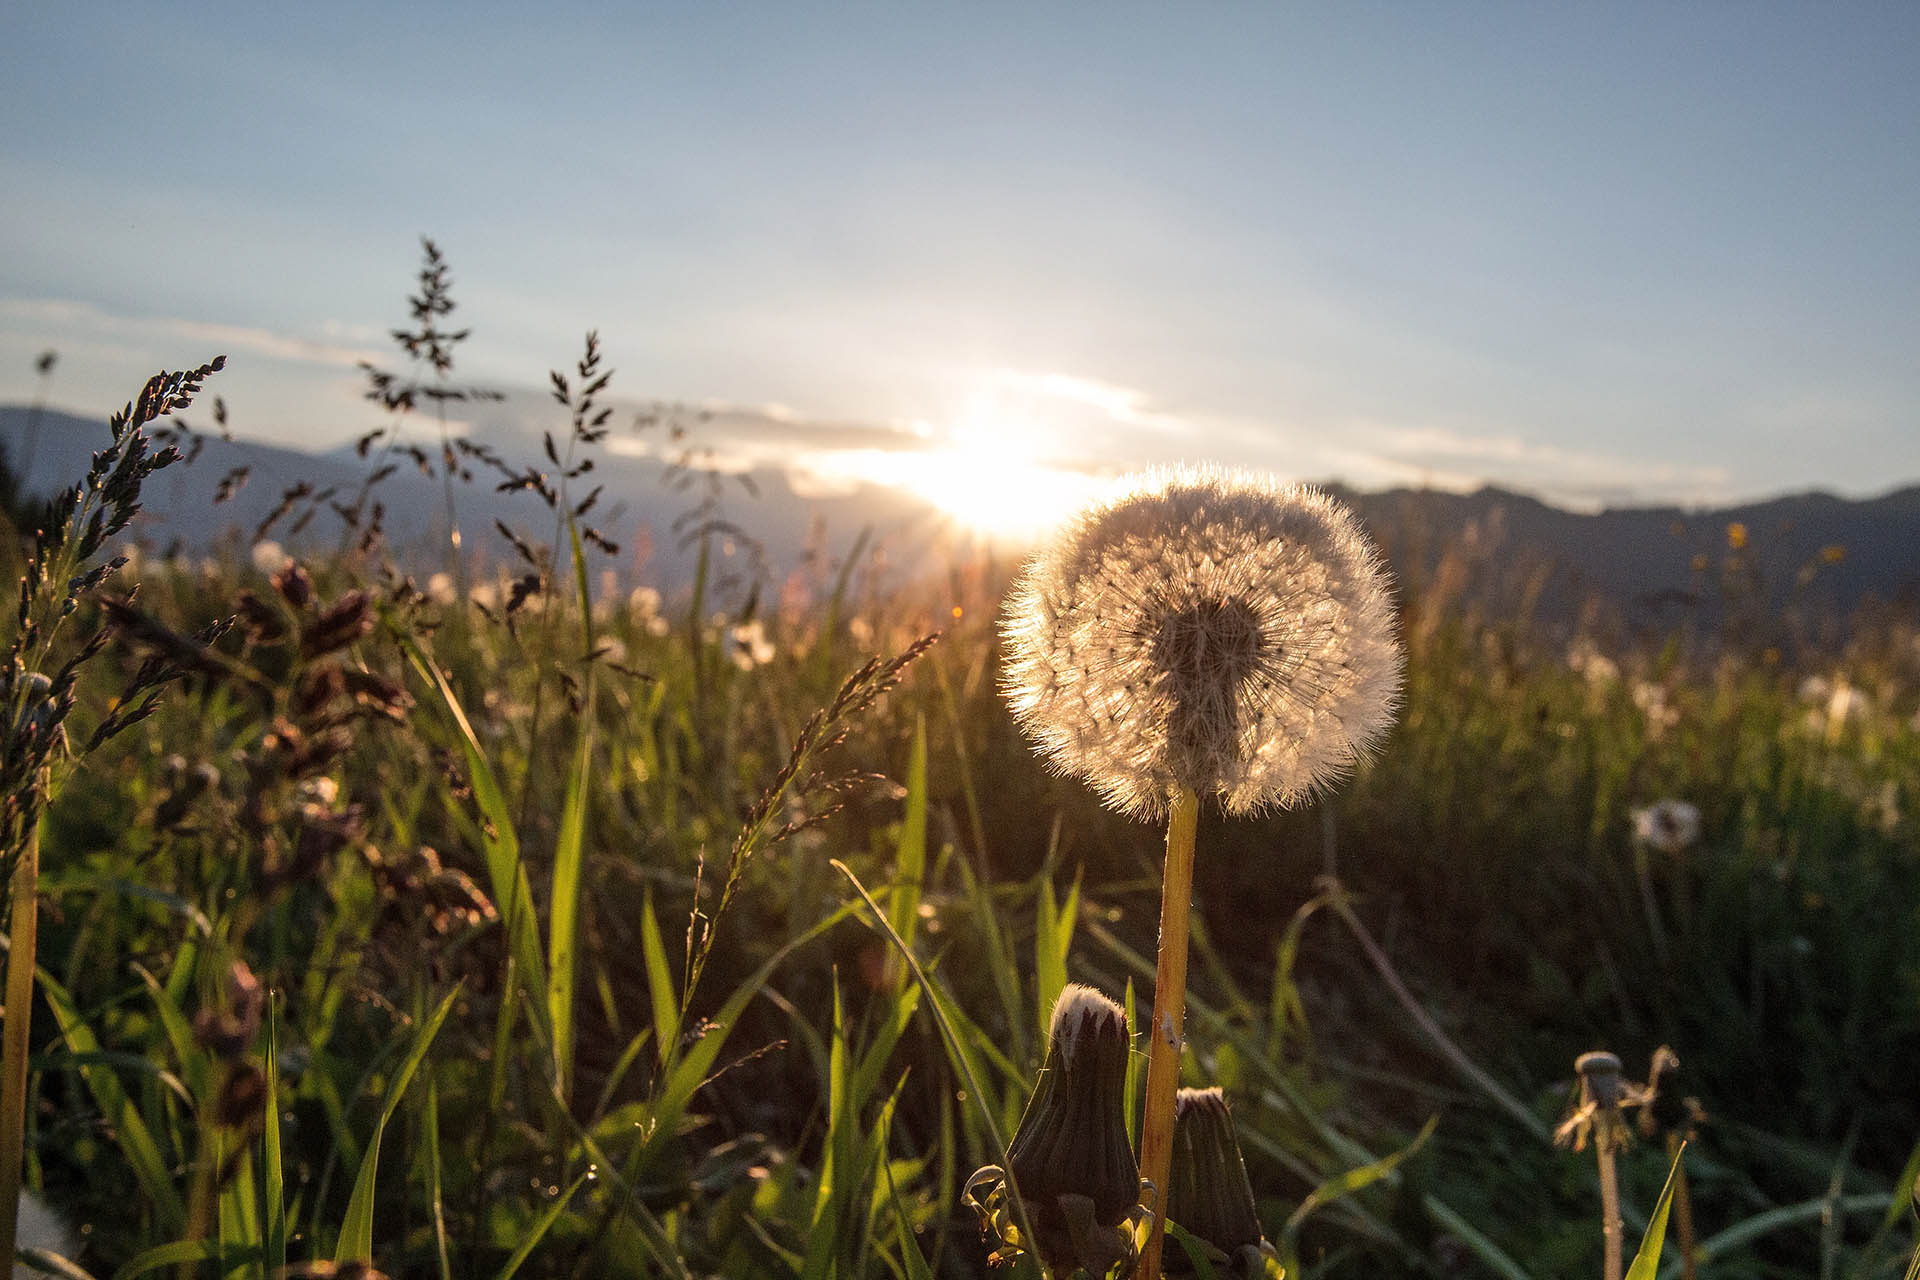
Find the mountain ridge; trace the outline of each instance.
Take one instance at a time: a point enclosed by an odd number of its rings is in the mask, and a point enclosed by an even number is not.
[[[1646,632],[1680,626],[1719,628],[1759,612],[1782,614],[1804,631],[1875,603],[1908,610],[1920,601],[1920,483],[1900,484],[1875,497],[1854,500],[1818,488],[1716,507],[1622,506],[1580,513],[1492,483],[1468,492],[1404,488],[1362,492],[1336,482],[1323,486],[1357,510],[1404,583],[1453,592],[1486,611],[1521,612],[1565,630],[1588,625]],[[205,435],[202,455],[193,465],[170,468],[154,476],[140,531],[150,544],[204,550],[257,528],[292,482],[353,491],[375,464],[339,449],[320,454]],[[895,568],[909,571],[941,549],[976,541],[924,500],[868,482],[833,496],[799,495],[783,470],[765,467],[717,482],[730,496],[721,508],[736,532],[780,552],[844,555],[863,529],[872,530]],[[597,514],[623,551],[606,563],[624,577],[670,590],[691,581],[693,553],[676,524],[695,499],[662,486],[663,462],[658,457],[607,454],[585,482],[607,486]],[[390,539],[403,563],[429,572],[443,543],[445,497],[440,481],[422,476],[403,454],[403,466],[382,487]],[[484,479],[456,490],[461,526],[483,562],[508,562],[512,551],[493,531],[493,521],[540,530],[552,514],[525,494],[500,494]],[[42,417],[31,486],[43,494],[82,475],[93,447],[106,441],[104,423],[49,410]],[[290,538],[285,521],[268,535],[297,547],[328,550],[342,541],[339,522],[330,515]],[[29,410],[0,405],[0,442],[15,454]],[[211,500],[221,478],[245,467],[247,485],[227,504]],[[788,566],[774,556],[757,576],[772,584]],[[750,547],[738,548],[740,576],[753,576]],[[537,441],[529,439],[511,464],[537,459]]]

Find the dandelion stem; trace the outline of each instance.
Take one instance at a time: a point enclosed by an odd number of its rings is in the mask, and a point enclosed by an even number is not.
[[[1605,1280],[1623,1280],[1623,1225],[1620,1208],[1617,1171],[1613,1145],[1606,1135],[1599,1135],[1595,1142],[1602,1200]]]
[[[11,929],[6,978],[4,1026],[0,1028],[0,1266],[11,1275],[16,1243],[17,1212],[24,1154],[26,1096],[37,935],[37,900],[39,849],[39,830],[37,822],[26,840],[13,872],[11,892]],[[46,780],[43,772],[41,783],[44,792]]]
[[[1178,787],[1169,814],[1154,1002],[1149,1035],[1149,1056],[1141,1137],[1140,1174],[1157,1189],[1152,1224],[1138,1274],[1141,1280],[1158,1280],[1164,1237],[1164,1211],[1168,1194],[1184,1009],[1193,859],[1199,800],[1190,786]]]

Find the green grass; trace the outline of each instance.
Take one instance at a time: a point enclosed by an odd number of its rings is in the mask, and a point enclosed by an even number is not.
[[[89,1275],[259,1273],[281,1261],[370,1258],[392,1275],[937,1277],[981,1275],[986,1250],[958,1192],[975,1167],[1000,1162],[1039,1063],[1052,996],[1070,979],[1126,995],[1150,976],[1159,838],[1042,771],[994,694],[996,582],[865,596],[844,565],[762,618],[779,654],[742,670],[708,615],[733,601],[711,583],[663,629],[619,602],[583,609],[594,552],[563,532],[564,584],[512,623],[376,587],[377,624],[330,649],[316,639],[325,608],[373,579],[364,560],[315,565],[314,604],[296,604],[247,568],[148,567],[139,605],[177,633],[230,613],[244,588],[281,624],[230,631],[220,667],[170,690],[153,716],[62,775],[43,832],[39,1000],[32,1035],[29,1175],[87,1231],[78,1263]],[[1598,1274],[1599,1232],[1592,1162],[1548,1146],[1577,1053],[1605,1045],[1639,1074],[1656,1044],[1673,1044],[1710,1120],[1686,1154],[1705,1277],[1902,1276],[1912,1253],[1920,1048],[1920,658],[1911,631],[1886,623],[1829,660],[1873,699],[1861,720],[1829,726],[1770,655],[1665,645],[1615,651],[1621,678],[1592,680],[1540,635],[1412,598],[1407,713],[1378,760],[1336,796],[1298,814],[1201,824],[1188,1083],[1220,1083],[1232,1099],[1266,1228],[1298,1276]],[[1666,1224],[1662,1275],[1678,1274],[1662,1144],[1648,1141],[1621,1157],[1629,1236]],[[1700,805],[1705,835],[1683,855],[1635,860],[1629,810],[1668,795]],[[266,1016],[237,1050],[215,1049],[194,1020],[223,1005],[236,959],[271,989]],[[73,730],[108,703],[138,656],[115,646],[87,672]],[[866,668],[848,621],[893,654],[944,622],[939,647],[900,669]],[[1331,871],[1387,968],[1369,960],[1315,880]],[[242,1067],[263,1068],[264,1099],[240,1106],[221,1094]]]

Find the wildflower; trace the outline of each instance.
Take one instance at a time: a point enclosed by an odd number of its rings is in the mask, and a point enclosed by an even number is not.
[[[1391,722],[1399,691],[1401,663],[1386,578],[1377,557],[1346,510],[1321,493],[1242,473],[1210,469],[1145,474],[1115,499],[1090,507],[1030,563],[1002,619],[1007,659],[1002,684],[1016,718],[1056,770],[1085,777],[1111,806],[1135,816],[1169,821],[1141,1141],[1142,1181],[1163,1189],[1169,1175],[1184,1004],[1187,936],[1198,797],[1214,794],[1231,815],[1296,803],[1350,770]],[[1158,1280],[1164,1221],[1155,1215],[1142,1253],[1141,1280]]]
[[[279,573],[292,563],[292,558],[279,542],[269,539],[255,543],[251,550],[251,561],[255,569],[264,574],[271,575]]]
[[[1401,662],[1386,577],[1373,550],[1345,509],[1320,493],[1241,473],[1209,469],[1146,474],[1121,497],[1088,509],[1029,565],[1002,619],[1007,653],[1004,687],[1016,718],[1057,770],[1086,778],[1112,806],[1139,817],[1160,817],[1177,787],[1219,796],[1229,814],[1294,804],[1349,771],[1391,723],[1400,685]]]
[[[1589,684],[1598,686],[1617,682],[1621,676],[1620,668],[1614,660],[1602,653],[1590,639],[1583,638],[1569,647],[1567,661],[1569,669],[1583,676]]]
[[[981,1217],[983,1229],[1001,1241],[994,1260],[1005,1260],[1030,1247],[1050,1269],[1063,1275],[1083,1267],[1098,1277],[1118,1265],[1130,1276],[1137,1253],[1140,1181],[1124,1120],[1125,1083],[1130,1041],[1123,1009],[1091,987],[1069,983],[1054,1005],[1046,1060],[1008,1152],[1010,1172],[990,1165],[974,1173],[963,1194]],[[1031,1243],[1023,1239],[1008,1196],[1017,1194],[1035,1236]]]
[[[1659,739],[1667,729],[1679,724],[1680,711],[1670,703],[1668,690],[1663,684],[1639,680],[1634,686],[1631,693],[1632,702],[1645,714],[1648,739]]]
[[[432,573],[427,582],[425,594],[430,603],[443,606],[452,605],[457,599],[456,586],[452,575],[444,571]]]
[[[1631,810],[1635,840],[1664,854],[1677,855],[1698,842],[1702,827],[1701,813],[1697,807],[1685,801],[1666,799],[1649,806]]]
[[[1827,706],[1827,718],[1830,725],[1842,725],[1860,720],[1869,712],[1871,703],[1867,695],[1843,679],[1834,689]]]
[[[760,619],[754,620],[733,626],[727,633],[731,642],[729,658],[741,671],[748,671],[771,662],[777,651],[765,635],[764,625]]]
[[[1223,1265],[1246,1277],[1263,1277],[1276,1253],[1264,1237],[1228,1106],[1220,1088],[1182,1089],[1176,1095],[1174,1157],[1167,1209],[1167,1218],[1181,1225],[1193,1238],[1215,1251],[1208,1260],[1218,1272]],[[1183,1249],[1168,1254],[1168,1273],[1191,1273],[1195,1268]]]

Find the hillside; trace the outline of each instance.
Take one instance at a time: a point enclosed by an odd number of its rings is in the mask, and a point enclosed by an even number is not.
[[[1488,488],[1465,494],[1433,490],[1354,491],[1330,486],[1362,514],[1404,583],[1435,586],[1496,616],[1520,612],[1555,630],[1584,625],[1645,635],[1680,629],[1766,625],[1766,642],[1792,644],[1830,638],[1839,620],[1873,601],[1912,609],[1920,594],[1920,485],[1858,501],[1813,491],[1717,509],[1629,506],[1588,514],[1563,510],[1522,494]],[[747,536],[733,539],[737,577],[750,576],[750,541],[770,549],[761,576],[772,584],[794,570],[809,547],[839,556],[867,529],[894,572],[916,577],[935,549],[969,541],[945,516],[912,496],[871,484],[837,496],[802,496],[782,471],[763,469],[722,481],[720,513]],[[140,530],[150,547],[203,550],[231,538],[249,539],[293,483],[352,495],[373,465],[346,451],[320,455],[209,436],[197,461],[157,476]],[[673,589],[690,581],[694,558],[675,522],[698,501],[701,489],[669,490],[656,458],[606,455],[590,479],[607,489],[595,519],[622,552],[601,562],[625,578]],[[424,573],[436,568],[446,506],[442,486],[405,463],[382,486],[389,538],[404,563]],[[508,554],[492,527],[497,519],[543,538],[550,516],[527,494],[500,494],[482,477],[456,489],[456,508],[469,547],[486,560]],[[43,492],[80,474],[104,425],[51,411],[43,419],[30,485]],[[340,522],[324,510],[301,532],[283,520],[269,535],[289,545],[326,549],[342,543]],[[16,451],[27,410],[0,406],[0,440]],[[238,469],[247,471],[246,484],[226,504],[213,501],[221,480]]]

